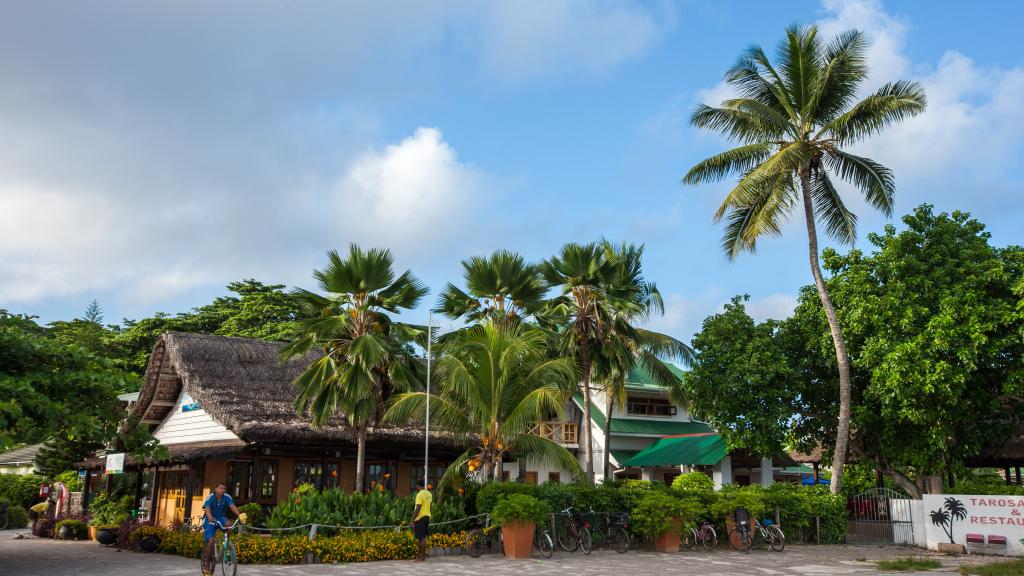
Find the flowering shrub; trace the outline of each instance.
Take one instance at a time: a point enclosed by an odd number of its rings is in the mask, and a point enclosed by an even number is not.
[[[332,489],[319,492],[315,490],[290,493],[288,499],[272,509],[266,520],[267,527],[277,529],[289,528],[314,523],[321,525],[320,532],[326,536],[334,535],[335,531],[328,526],[356,526],[360,527],[405,526],[411,518],[414,507],[414,496],[398,497],[389,492],[349,493],[342,490]],[[447,498],[432,503],[432,522],[439,523],[467,517],[462,500],[457,498]],[[436,531],[450,532],[464,528],[456,524],[445,524]]]
[[[172,532],[168,531],[162,538],[158,551],[164,553],[175,554],[192,558],[199,558],[204,545],[203,536],[201,533],[193,532]]]
[[[138,549],[141,541],[147,537],[152,536],[156,536],[161,542],[170,532],[168,529],[150,524],[144,524],[131,531],[129,537],[129,541],[133,549]]]

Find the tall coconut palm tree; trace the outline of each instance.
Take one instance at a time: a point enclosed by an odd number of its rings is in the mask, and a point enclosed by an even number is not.
[[[394,390],[410,389],[418,380],[410,342],[422,336],[422,329],[392,321],[389,315],[415,307],[428,290],[408,271],[396,276],[393,270],[394,258],[388,250],[376,249],[364,250],[352,243],[345,258],[333,250],[328,252],[328,266],[313,273],[323,294],[296,288],[294,294],[309,317],[299,323],[297,338],[282,349],[281,358],[288,359],[318,350],[322,355],[295,379],[296,395],[292,404],[298,412],[310,415],[314,426],[320,426],[341,412],[356,433],[357,449],[356,491],[364,489],[366,437],[369,427],[378,422],[386,400]]]
[[[549,284],[560,289],[561,293],[547,302],[540,319],[547,327],[555,327],[562,351],[577,359],[581,374],[579,386],[583,397],[583,416],[581,440],[584,448],[584,474],[587,483],[593,483],[594,475],[591,405],[591,382],[594,360],[599,350],[610,316],[611,300],[618,296],[609,290],[609,282],[613,274],[613,267],[603,244],[595,242],[587,244],[570,243],[563,246],[559,254],[548,259],[542,266],[542,271]]]
[[[735,175],[740,178],[713,217],[727,220],[722,246],[731,259],[743,251],[753,251],[760,236],[781,234],[783,224],[797,204],[802,205],[809,245],[809,264],[830,328],[838,363],[840,401],[831,490],[839,492],[848,444],[851,406],[850,368],[844,338],[818,262],[817,223],[834,239],[852,244],[856,236],[856,217],[847,207],[831,179],[835,175],[861,193],[868,203],[886,215],[891,215],[895,188],[891,171],[875,161],[846,151],[845,147],[925,110],[926,98],[921,85],[907,81],[890,82],[857,102],[858,89],[868,75],[864,54],[866,45],[862,32],[848,31],[823,45],[815,27],[789,27],[772,63],[759,45],[747,49],[724,77],[738,92],[738,97],[722,102],[719,107],[699,105],[692,114],[691,125],[715,131],[742,144],[699,162],[683,177],[683,183],[695,185],[720,180]]]
[[[464,319],[474,323],[490,319],[499,322],[520,321],[531,315],[541,307],[547,288],[537,266],[526,263],[522,256],[514,252],[499,250],[486,257],[476,256],[462,262],[465,291],[450,282],[440,296],[436,311],[454,319]]]
[[[445,472],[442,484],[449,487],[468,472],[479,470],[485,479],[501,480],[502,459],[509,452],[526,461],[547,461],[579,474],[581,470],[578,462],[563,446],[531,433],[537,424],[547,419],[550,414],[563,414],[565,402],[575,385],[576,370],[570,358],[552,358],[547,347],[548,339],[542,331],[528,329],[517,323],[506,324],[488,320],[459,332],[446,342],[438,366],[439,393],[430,395],[431,421],[447,431],[462,434],[472,440],[472,446],[456,459]],[[427,393],[416,391],[396,395],[390,402],[383,421],[397,423],[422,422],[425,416]]]
[[[675,360],[688,365],[693,359],[693,350],[684,343],[670,336],[640,327],[652,314],[664,314],[664,306],[662,298],[655,284],[646,280],[642,273],[642,258],[644,247],[631,244],[614,245],[604,240],[605,256],[611,264],[607,290],[611,295],[609,321],[595,361],[595,372],[605,399],[606,424],[604,434],[603,472],[606,479],[611,476],[610,453],[610,437],[615,410],[624,407],[627,395],[627,378],[637,368],[643,370],[657,383],[665,387],[672,402],[683,403],[682,381],[665,361]]]

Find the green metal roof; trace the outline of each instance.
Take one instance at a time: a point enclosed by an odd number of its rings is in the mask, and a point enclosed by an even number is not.
[[[726,442],[716,433],[702,433],[679,436],[668,436],[661,438],[643,450],[626,462],[624,466],[667,466],[690,465],[714,465],[727,455]]]
[[[712,433],[713,429],[705,423],[692,421],[688,422],[673,421],[660,418],[638,418],[634,417],[622,418],[612,418],[611,434],[630,434],[659,436],[672,435],[706,433]],[[591,401],[591,418],[602,432],[606,429],[606,419],[604,413]],[[582,408],[583,404],[582,396],[579,392],[572,397],[575,403]]]
[[[624,463],[631,459],[631,458],[641,451],[637,450],[615,450],[611,450],[611,455],[620,466],[624,465]]]
[[[657,383],[654,379],[647,371],[640,367],[635,367],[629,374],[626,380],[626,385],[628,389],[642,390],[663,391],[665,387]],[[672,364],[666,364],[670,371],[680,378],[684,378],[684,371],[678,367]]]

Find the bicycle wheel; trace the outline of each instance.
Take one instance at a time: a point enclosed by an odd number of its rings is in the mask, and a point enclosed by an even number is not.
[[[765,528],[761,526],[756,526],[750,531],[751,548],[759,550],[765,544],[771,540],[771,535],[766,533]]]
[[[709,525],[705,525],[702,530],[702,536],[701,540],[704,548],[707,550],[711,550],[718,545],[718,538],[714,529]]]
[[[610,539],[614,538],[615,550],[620,554],[628,551],[630,543],[630,537],[627,531],[621,527],[615,527],[610,529],[609,534]]]
[[[581,529],[579,540],[580,546],[585,554],[588,555],[590,554],[593,548],[593,541],[590,529],[585,527]]]
[[[220,564],[222,571],[222,576],[235,576],[237,569],[237,555],[234,543],[230,541],[227,541],[221,550],[220,557]]]
[[[463,549],[468,554],[473,558],[477,558],[481,556],[484,550],[486,543],[486,536],[482,529],[473,529],[467,534]]]
[[[687,550],[692,549],[698,539],[698,534],[696,530],[692,528],[685,528],[681,534],[680,547]]]
[[[772,525],[769,529],[773,536],[772,540],[769,544],[769,546],[772,551],[781,552],[785,547],[785,536],[780,527],[776,525]]]
[[[536,535],[536,544],[538,549],[544,558],[551,558],[554,548],[554,544],[550,534],[547,530],[540,529]]]
[[[735,528],[729,531],[729,544],[737,551],[749,552],[751,546],[753,542],[748,531]]]
[[[579,542],[575,535],[576,529],[571,520],[558,527],[558,532],[557,537],[559,545],[565,552],[575,552],[579,546]]]

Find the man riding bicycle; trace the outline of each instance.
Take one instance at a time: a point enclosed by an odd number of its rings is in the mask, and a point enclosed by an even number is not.
[[[226,484],[222,482],[217,484],[214,490],[203,504],[204,516],[203,530],[205,545],[203,555],[204,560],[203,571],[204,576],[211,576],[213,569],[213,557],[214,539],[217,529],[227,525],[226,512],[229,510],[238,517],[240,523],[245,524],[247,518],[246,514],[239,511],[230,495],[226,494]]]

